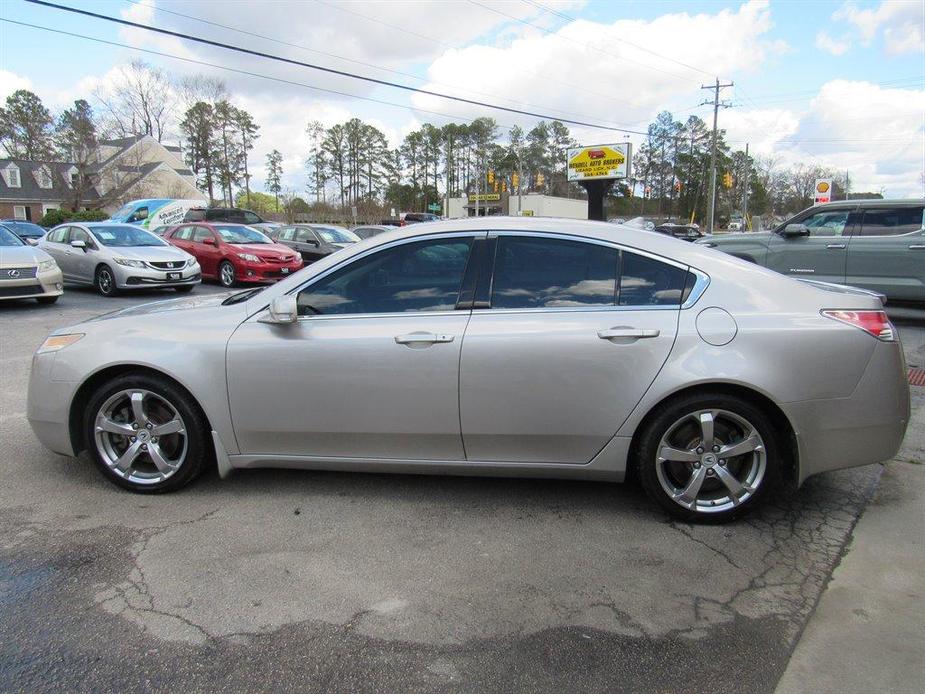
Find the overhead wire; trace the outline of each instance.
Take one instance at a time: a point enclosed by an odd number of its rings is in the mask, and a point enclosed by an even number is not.
[[[186,40],[243,54],[307,68],[330,74],[406,91],[496,110],[548,120],[556,120],[578,126],[634,134],[646,134],[640,131],[566,118],[559,118],[549,115],[437,92],[432,90],[424,89],[297,60],[189,34],[147,25],[78,8],[62,5],[44,0],[26,0],[28,3],[109,22]]]

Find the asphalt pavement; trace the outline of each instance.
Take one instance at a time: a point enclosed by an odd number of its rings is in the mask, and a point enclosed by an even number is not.
[[[881,476],[882,465],[818,475],[797,491],[781,491],[760,512],[728,526],[696,526],[669,521],[633,484],[275,471],[238,471],[225,481],[210,473],[185,492],[164,496],[136,496],[106,483],[84,456],[72,461],[41,448],[25,421],[25,394],[31,355],[50,330],[115,308],[175,296],[165,291],[103,300],[88,290],[69,289],[53,307],[27,302],[0,306],[0,689],[12,691],[132,691],[296,689],[307,691],[773,691]],[[910,362],[925,366],[925,329],[914,321],[899,324]],[[918,397],[909,445],[921,451],[925,405]],[[197,293],[223,291],[205,284]]]

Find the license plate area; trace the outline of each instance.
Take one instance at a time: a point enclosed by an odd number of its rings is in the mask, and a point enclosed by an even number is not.
[[[168,272],[167,275],[167,280],[180,280],[182,276],[182,273],[178,272]]]

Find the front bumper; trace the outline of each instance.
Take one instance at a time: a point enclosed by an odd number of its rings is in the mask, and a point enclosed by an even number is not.
[[[273,283],[286,278],[303,268],[304,264],[300,260],[287,263],[248,263],[240,265],[236,268],[237,280],[241,282],[262,283]]]
[[[53,373],[57,352],[33,355],[27,394],[27,418],[32,429],[42,444],[54,452],[63,455],[72,456],[76,454],[71,441],[69,426],[69,408],[79,384],[73,382],[53,380]]]
[[[0,280],[0,300],[6,299],[35,298],[59,296],[63,293],[63,277],[61,271],[56,265],[53,269],[37,273],[35,277],[26,277],[18,279],[6,279]]]
[[[880,342],[873,353],[865,371],[851,395],[841,398],[785,403],[779,404],[795,427],[800,457],[799,483],[810,476],[826,471],[859,466],[880,462],[893,458],[901,446],[911,415],[910,392],[901,344],[897,342]]]
[[[117,287],[121,289],[137,289],[147,287],[171,287],[195,285],[201,283],[201,269],[197,263],[178,270],[167,270],[131,267],[113,264],[113,268]],[[172,277],[179,274],[179,278]]]

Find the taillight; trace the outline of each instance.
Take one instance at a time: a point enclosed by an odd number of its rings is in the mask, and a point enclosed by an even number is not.
[[[822,314],[835,320],[861,329],[880,340],[890,342],[895,340],[895,331],[886,313],[881,310],[823,310]]]

